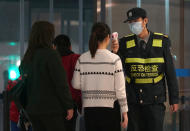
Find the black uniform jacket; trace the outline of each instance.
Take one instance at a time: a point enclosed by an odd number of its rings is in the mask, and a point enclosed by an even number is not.
[[[166,88],[168,86],[169,100],[169,104],[177,104],[179,100],[179,94],[178,85],[176,77],[176,74],[170,50],[170,46],[171,46],[169,38],[165,35],[160,33],[156,33],[150,32],[150,36],[146,46],[145,50],[141,49],[136,35],[132,34],[129,35],[120,39],[119,42],[120,47],[119,48],[118,55],[121,57],[126,78],[126,88],[128,103],[131,104],[137,103],[140,104],[147,104],[162,103],[166,101]],[[167,86],[166,85],[167,82]]]

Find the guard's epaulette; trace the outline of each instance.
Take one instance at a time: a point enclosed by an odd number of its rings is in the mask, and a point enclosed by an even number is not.
[[[124,37],[130,37],[136,35],[134,34],[130,34],[126,36]]]
[[[134,39],[135,34],[134,36],[134,34],[131,34],[124,36],[119,39],[120,41],[124,41],[132,39]]]
[[[131,40],[134,39],[135,34],[130,34],[126,36],[125,36],[122,38],[120,39],[125,41],[127,40]]]
[[[162,35],[167,38],[168,38],[168,35]]]
[[[161,33],[154,32],[154,36],[155,35],[163,36],[165,34]]]
[[[167,38],[168,38],[168,35],[161,33],[154,32],[154,35],[159,37],[159,36],[163,37],[163,36]]]

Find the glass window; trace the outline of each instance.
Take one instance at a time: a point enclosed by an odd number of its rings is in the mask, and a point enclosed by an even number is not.
[[[79,27],[80,23],[79,18],[79,2],[74,0],[67,1],[65,0],[31,0],[33,1],[27,0],[13,0],[9,1],[5,0],[0,0],[0,16],[1,20],[0,25],[1,28],[0,33],[0,69],[1,67],[0,74],[0,92],[2,92],[11,76],[13,80],[19,77],[18,68],[21,59],[28,45],[28,39],[32,24],[36,21],[43,20],[48,21],[52,21],[55,26],[56,35],[63,33],[69,36],[71,40],[73,49],[77,53],[81,53],[88,50],[88,43],[91,27],[95,19],[94,7],[94,2],[86,0],[82,0],[82,15],[80,16],[82,19],[82,25],[80,29]],[[82,43],[80,44],[79,40],[79,36],[82,32]],[[78,49],[81,45],[81,51]]]
[[[54,0],[54,9],[53,18],[53,22],[55,26],[56,34],[56,36],[60,34],[65,34],[69,36],[71,40],[72,48],[74,52],[79,53],[79,46],[78,41],[79,27],[78,29],[79,24],[78,20],[79,16],[78,9],[79,11],[78,1],[73,2],[75,1],[71,0],[71,1],[62,0]]]
[[[108,23],[112,30],[112,32],[118,32],[119,36],[119,38],[124,36],[130,33],[130,31],[127,23],[123,23],[126,19],[127,18],[126,15],[127,10],[131,8],[136,6],[136,1],[132,0],[114,0],[110,1],[111,0],[107,1],[106,2],[106,22]]]
[[[18,67],[20,59],[20,5],[19,0],[9,1],[3,1],[1,0],[0,3],[0,19],[1,17],[0,26],[1,30],[0,31],[0,93],[6,87],[8,80],[9,79],[13,79],[13,80],[19,77]]]

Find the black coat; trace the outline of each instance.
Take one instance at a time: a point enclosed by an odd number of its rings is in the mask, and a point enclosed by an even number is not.
[[[35,51],[35,52],[31,62],[22,62],[20,68],[21,75],[25,72],[29,72],[28,75],[27,98],[27,102],[26,111],[30,114],[43,115],[47,115],[55,114],[59,115],[64,113],[65,110],[73,108],[73,103],[71,95],[69,91],[69,90],[66,78],[66,74],[63,68],[60,56],[55,50],[46,48],[42,48]]]

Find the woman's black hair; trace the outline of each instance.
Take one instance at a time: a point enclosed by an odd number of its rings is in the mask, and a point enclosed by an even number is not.
[[[54,40],[53,43],[56,47],[56,49],[61,55],[66,53],[66,52],[70,51],[71,44],[70,39],[67,35],[61,34],[62,35],[58,35]]]
[[[52,48],[52,44],[54,37],[55,32],[54,29],[54,25],[46,21],[38,21],[34,23],[31,30],[29,38],[29,42],[27,50],[24,56],[23,61],[29,61],[31,60],[36,49],[43,48]]]
[[[98,43],[103,41],[108,35],[110,35],[111,32],[109,27],[108,25],[104,23],[98,22],[99,23],[95,23],[92,28],[91,33],[90,39],[89,42],[89,48],[91,55],[92,58],[94,58],[98,47]]]

